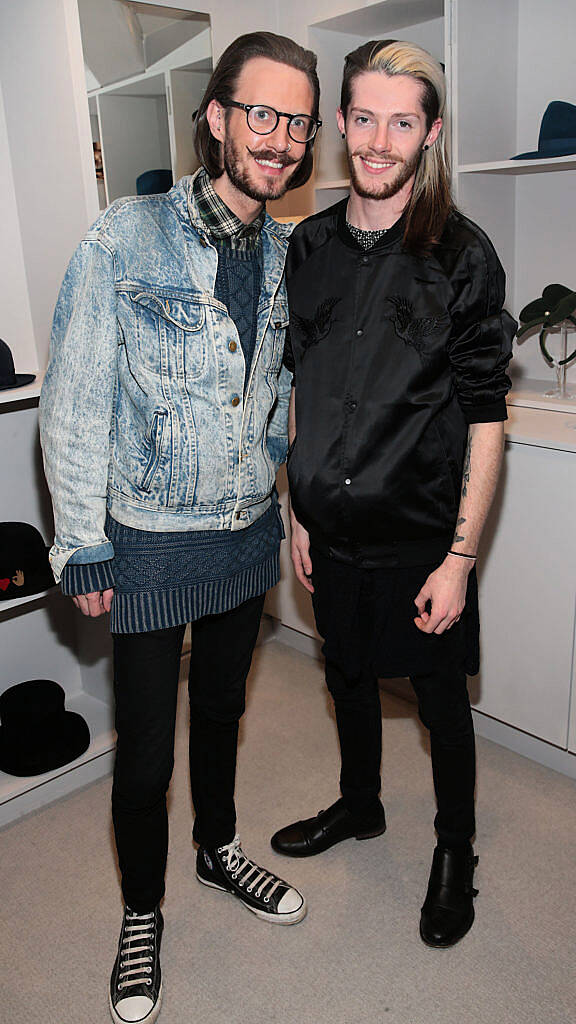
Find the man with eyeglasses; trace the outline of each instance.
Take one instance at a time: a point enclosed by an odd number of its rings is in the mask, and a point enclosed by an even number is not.
[[[193,623],[189,681],[191,789],[195,810],[196,874],[202,884],[233,896],[262,920],[280,924],[296,924],[306,915],[306,901],[297,890],[244,855],[237,832],[234,797],[238,726],[244,707],[246,682],[267,589],[277,583],[279,546],[283,533],[274,486],[276,469],[286,456],[290,373],[281,368],[288,311],[282,274],[290,229],[266,216],[265,203],[306,182],[312,169],[312,145],[318,126],[319,91],[315,55],[285,37],[255,32],[233,42],[219,60],[195,119],[199,172],[180,181],[165,195],[117,200],[94,224],[72,259],[55,310],[51,357],[41,400],[41,431],[47,477],[54,505],[56,536],[51,555],[55,576],[83,614],[94,617],[110,611],[113,639],[117,742],[112,804],[125,910],[108,998],[115,1022],[154,1022],[161,1004],[160,940],[168,837],[166,795],[172,773],[176,699],[185,623]]]

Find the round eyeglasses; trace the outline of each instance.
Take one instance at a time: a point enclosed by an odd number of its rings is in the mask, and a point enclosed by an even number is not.
[[[231,100],[226,102],[220,102],[220,106],[237,108],[245,111],[248,125],[251,130],[260,135],[267,135],[272,133],[276,128],[281,117],[285,117],[288,122],[287,128],[289,137],[295,142],[303,144],[313,140],[322,122],[308,115],[300,114],[293,114],[277,111],[273,108],[265,105],[250,105]]]

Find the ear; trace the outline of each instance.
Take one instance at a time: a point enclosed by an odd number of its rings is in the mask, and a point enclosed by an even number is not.
[[[339,132],[343,135],[345,135],[345,119],[341,108],[338,108],[336,115],[336,118]]]
[[[441,118],[437,118],[433,123],[424,141],[423,145],[431,146],[436,140],[442,128],[443,122]]]
[[[206,116],[210,129],[211,133],[216,140],[222,142],[225,137],[225,117],[224,110],[218,101],[214,99],[210,101],[206,111]]]

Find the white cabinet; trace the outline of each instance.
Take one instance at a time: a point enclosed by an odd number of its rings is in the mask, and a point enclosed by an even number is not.
[[[479,567],[481,623],[481,674],[472,685],[475,709],[562,748],[567,748],[576,589],[576,536],[573,528],[576,503],[576,451],[561,451],[512,442],[507,445],[505,464],[496,499],[484,533]]]

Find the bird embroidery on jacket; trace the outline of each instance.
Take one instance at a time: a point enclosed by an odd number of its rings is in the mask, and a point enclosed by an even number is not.
[[[292,315],[292,321],[304,336],[303,347],[305,351],[316,345],[328,335],[334,321],[332,315],[333,311],[338,303],[342,301],[340,297],[329,297],[318,305],[312,318],[306,318],[294,313]]]
[[[433,334],[441,329],[441,323],[437,318],[431,317],[416,318],[414,308],[410,300],[401,296],[390,296],[387,301],[393,304],[396,312],[390,319],[397,335],[402,341],[414,348],[423,359],[427,354],[426,348],[423,342],[424,338]]]

